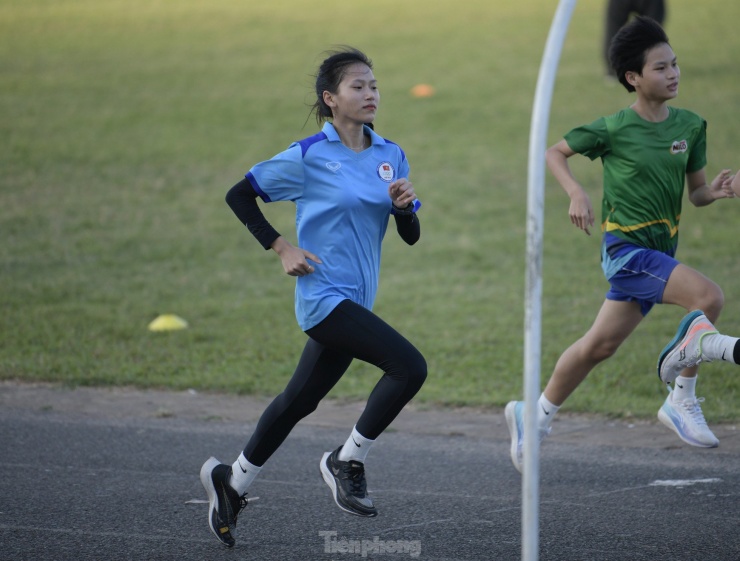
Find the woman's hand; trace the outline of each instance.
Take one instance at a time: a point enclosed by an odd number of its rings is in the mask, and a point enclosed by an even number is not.
[[[307,262],[310,260],[317,264],[323,263],[317,256],[310,252],[299,247],[295,247],[281,236],[277,238],[271,247],[279,255],[285,272],[291,276],[301,277],[315,272],[315,267]]]
[[[714,178],[709,187],[711,192],[716,199],[723,198],[734,198],[736,195],[732,187],[732,184],[734,177],[729,169],[724,169]]]
[[[569,214],[572,224],[576,226],[590,236],[590,228],[594,225],[595,217],[590,199],[584,190],[580,189],[571,196],[571,201],[569,209]]]
[[[726,198],[734,198],[735,194],[731,186],[732,180],[731,170],[727,169],[722,170],[709,184],[706,180],[705,168],[703,168],[698,171],[686,174],[689,201],[695,206],[700,207],[708,205],[719,199]]]
[[[401,178],[392,182],[389,186],[389,195],[394,206],[400,209],[405,208],[415,200],[416,198],[412,183],[405,178]]]

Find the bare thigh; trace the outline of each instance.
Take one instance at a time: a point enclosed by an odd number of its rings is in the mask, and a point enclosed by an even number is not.
[[[670,275],[663,296],[663,303],[679,305],[688,311],[702,310],[713,323],[718,319],[724,303],[724,296],[720,287],[710,279],[694,269],[684,264],[679,264]]]
[[[605,358],[613,354],[630,335],[643,319],[639,304],[635,302],[628,302],[605,300],[592,325],[582,339],[587,348],[598,354],[600,349],[602,353],[606,354]]]

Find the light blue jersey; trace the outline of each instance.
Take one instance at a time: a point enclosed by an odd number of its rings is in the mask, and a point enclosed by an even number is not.
[[[316,272],[296,279],[295,310],[298,323],[304,331],[320,323],[343,299],[348,299],[368,309],[372,309],[377,290],[381,257],[381,243],[386,231],[392,206],[387,186],[394,180],[408,177],[409,167],[403,150],[395,144],[382,138],[366,126],[365,133],[370,135],[371,146],[358,154],[342,144],[339,136],[332,124],[326,123],[320,133],[295,143],[271,159],[255,166],[245,175],[264,202],[293,201],[296,205],[296,225],[298,246],[318,256],[323,263],[313,263]]]

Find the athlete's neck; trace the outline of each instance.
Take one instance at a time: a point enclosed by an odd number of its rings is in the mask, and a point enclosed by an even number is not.
[[[339,123],[335,121],[332,123],[339,136],[342,143],[347,147],[354,151],[359,152],[365,149],[369,146],[370,138],[364,134],[364,125],[361,123]]]
[[[669,116],[669,110],[668,105],[664,102],[651,102],[641,99],[639,99],[630,106],[641,118],[649,122],[657,123],[666,120]]]

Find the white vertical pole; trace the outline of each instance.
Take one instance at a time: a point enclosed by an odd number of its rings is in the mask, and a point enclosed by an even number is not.
[[[522,503],[522,561],[535,561],[539,560],[539,437],[537,425],[537,403],[540,393],[542,275],[542,251],[544,208],[544,154],[546,147],[550,106],[559,59],[576,0],[560,0],[549,33],[541,63],[535,94],[530,133],[528,168],[527,255],[525,309],[524,379],[525,416],[524,423],[524,453]]]

